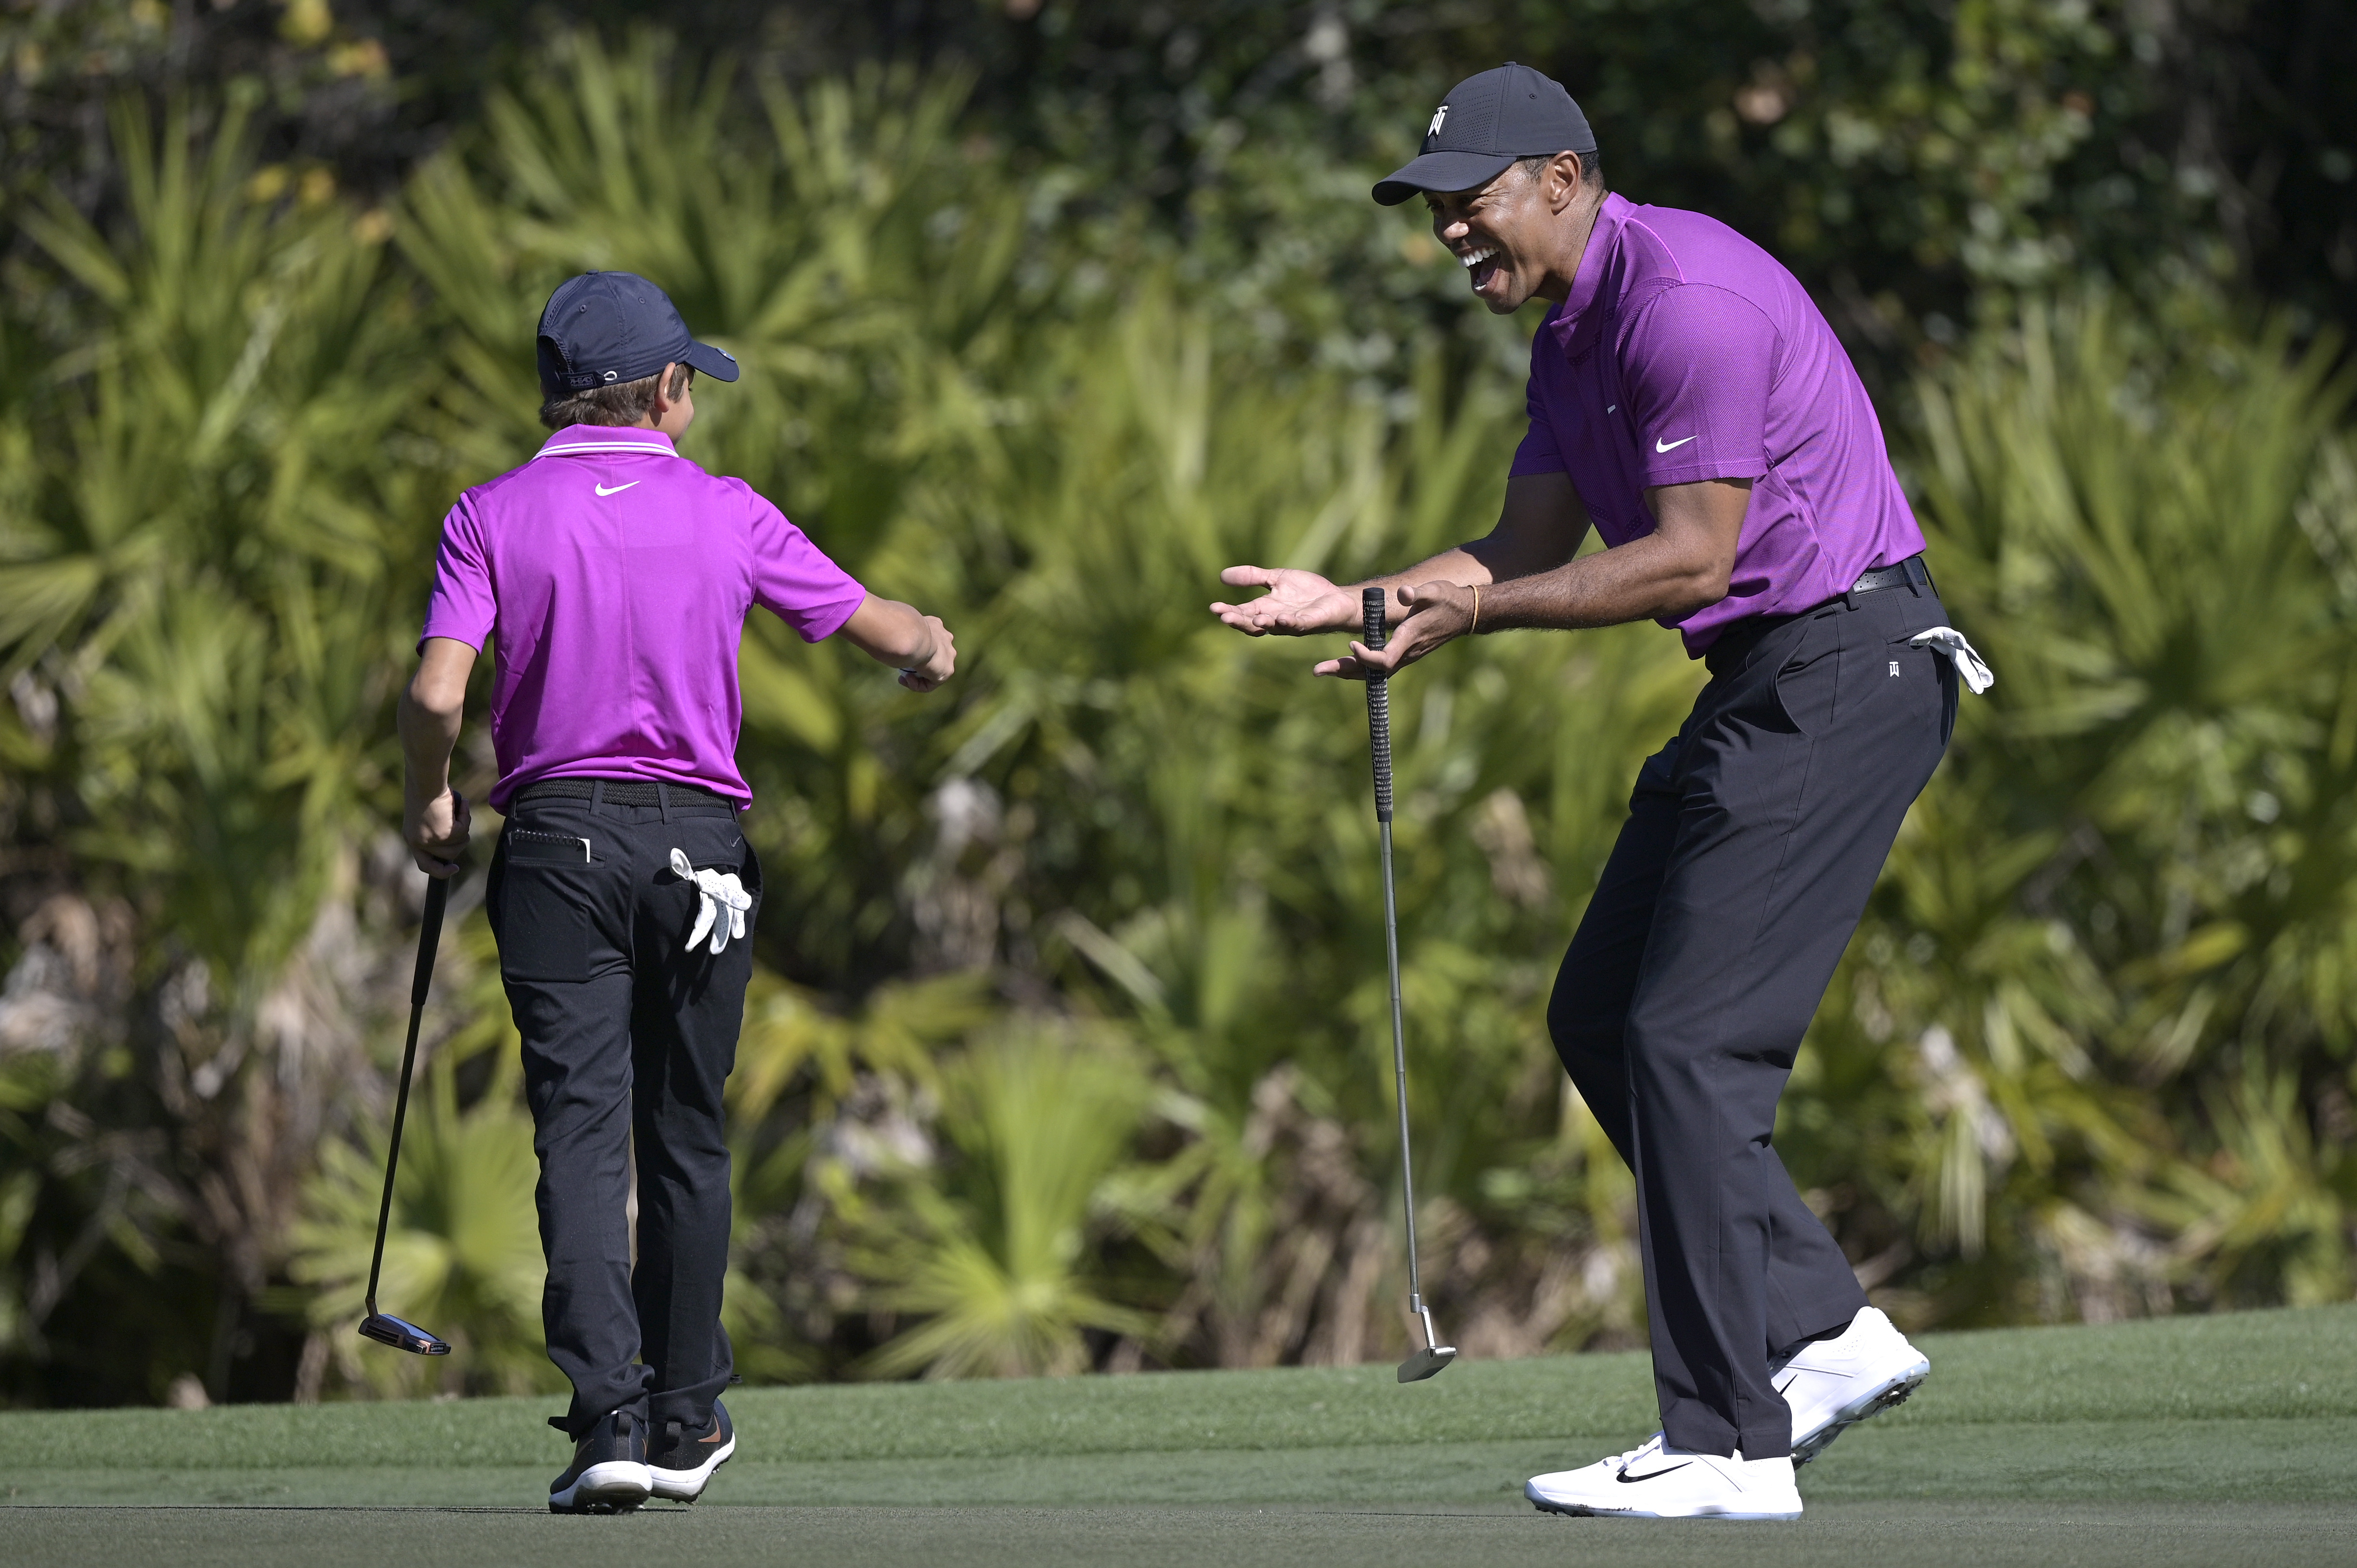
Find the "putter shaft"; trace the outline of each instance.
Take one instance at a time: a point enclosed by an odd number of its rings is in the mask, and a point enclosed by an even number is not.
[[[1401,1164],[1411,1311],[1421,1325],[1425,1346],[1400,1367],[1399,1380],[1404,1382],[1432,1377],[1456,1357],[1455,1348],[1441,1345],[1421,1293],[1407,1091],[1393,849],[1393,794],[1390,724],[1387,681],[1378,676],[1366,682],[1381,856],[1381,871]],[[1385,590],[1372,585],[1362,591],[1365,646],[1377,650],[1385,646]]]
[[[1421,1298],[1405,1058],[1404,1019],[1397,939],[1392,824],[1387,817],[1379,821],[1390,1007],[1395,1077],[1395,1094],[1399,1126],[1407,1256],[1411,1287],[1411,1309],[1423,1319],[1428,1347],[1434,1344],[1429,1316]]]
[[[430,878],[424,908],[406,1038],[399,1079],[385,1174],[365,1302],[369,1319],[378,1318],[377,1294],[418,1039],[450,886],[447,878]]]

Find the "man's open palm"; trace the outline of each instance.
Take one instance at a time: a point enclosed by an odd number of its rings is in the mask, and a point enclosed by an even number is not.
[[[1271,591],[1264,596],[1240,605],[1215,602],[1210,607],[1226,625],[1251,635],[1307,635],[1359,626],[1361,613],[1354,596],[1318,575],[1304,570],[1238,565],[1222,570],[1221,581],[1232,587],[1265,587]]]

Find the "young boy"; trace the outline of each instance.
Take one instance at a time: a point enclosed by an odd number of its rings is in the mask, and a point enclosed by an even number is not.
[[[550,439],[526,465],[465,493],[447,518],[417,672],[399,705],[406,768],[405,838],[427,875],[455,875],[468,838],[468,805],[447,783],[468,679],[479,650],[498,646],[490,714],[500,774],[490,802],[507,818],[489,873],[487,905],[522,1049],[541,1173],[535,1195],[548,1272],[543,1310],[549,1354],[575,1389],[569,1412],[550,1423],[576,1441],[574,1462],[551,1486],[552,1511],[627,1511],[651,1496],[693,1500],[736,1444],[720,1394],[734,1369],[719,1315],[732,1208],[722,1090],[737,1043],[762,878],[737,821],[750,796],[734,761],[741,714],[736,656],[748,608],[759,603],[813,643],[838,633],[924,693],[952,675],[954,643],[940,619],[870,595],[742,480],[711,476],[673,450],[694,418],[693,373],[737,381],[733,357],[694,339],[663,291],[632,274],[591,272],[558,287],[539,323],[538,359]],[[636,1270],[627,1207],[635,1153],[639,1204]]]

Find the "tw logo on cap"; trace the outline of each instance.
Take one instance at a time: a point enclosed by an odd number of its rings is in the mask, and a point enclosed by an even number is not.
[[[1448,105],[1445,103],[1437,109],[1428,125],[1426,134],[1427,139],[1437,136],[1440,134],[1448,112]]]

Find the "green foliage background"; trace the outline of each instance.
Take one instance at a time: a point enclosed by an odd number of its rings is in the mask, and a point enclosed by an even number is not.
[[[479,913],[447,938],[388,1266],[389,1294],[462,1346],[447,1362],[388,1364],[351,1336],[420,882],[398,850],[390,700],[406,673],[442,510],[537,446],[530,325],[553,283],[589,265],[646,272],[747,374],[705,394],[687,455],[754,482],[877,590],[942,611],[967,653],[957,686],[920,703],[846,650],[748,627],[744,761],[770,888],[736,1092],[739,1224],[730,1323],[750,1377],[942,1376],[1378,1359],[1405,1342],[1373,852],[1358,692],[1308,681],[1309,646],[1239,640],[1203,613],[1221,565],[1248,559],[1358,575],[1486,528],[1519,425],[1520,328],[1480,318],[1414,220],[1364,203],[1378,146],[1288,159],[1289,108],[1232,83],[1232,156],[1177,184],[1081,90],[1062,121],[988,118],[1003,82],[949,71],[722,75],[649,37],[555,39],[521,61],[459,135],[379,195],[281,149],[286,124],[239,89],[149,112],[119,99],[106,142],[120,196],[89,202],[56,182],[14,189],[0,404],[0,754],[13,933],[0,1011],[0,1379],[19,1401],[125,1401],[546,1388],[514,1047]],[[2117,259],[2165,207],[2132,192],[2098,222],[2072,91],[2130,113],[2150,83],[2070,63],[2134,57],[2134,28],[2101,11],[1967,11],[1866,87],[1779,64],[1687,104],[1615,97],[1652,59],[1636,17],[1605,10],[1591,113],[1629,131],[1620,185],[1734,116],[1729,213],[1792,256],[1863,340],[1951,608],[2000,673],[1908,828],[1796,1072],[1779,1142],[1880,1301],[1910,1324],[2039,1320],[2347,1297],[2352,1286],[2351,781],[2357,763],[2357,478],[2332,342],[2201,282],[2238,264],[2195,229],[2140,271]],[[1700,675],[1657,628],[1453,647],[1398,685],[1401,900],[1429,1294],[1469,1354],[1631,1344],[1643,1334],[1628,1179],[1555,1066],[1541,1022],[1546,989],[1641,759],[1674,725]],[[1925,18],[1861,8],[1811,59],[1866,58]],[[1371,72],[1344,111],[1386,127],[1429,88]],[[282,44],[351,49],[327,7],[285,6]],[[490,765],[479,722],[465,763],[479,800]]]

